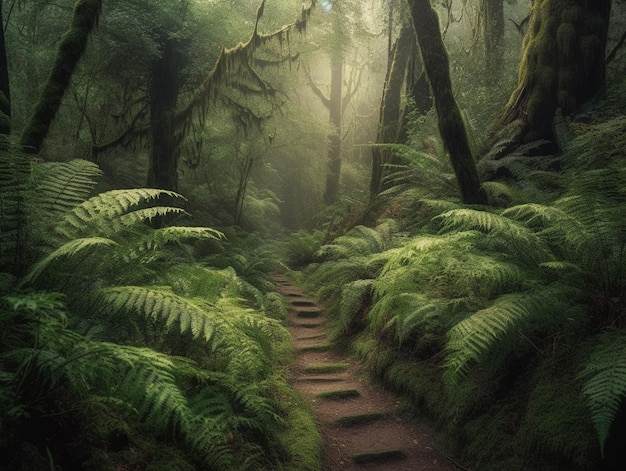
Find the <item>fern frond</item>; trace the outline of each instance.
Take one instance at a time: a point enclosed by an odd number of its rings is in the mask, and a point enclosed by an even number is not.
[[[597,433],[602,454],[604,455],[604,447],[614,420],[626,395],[626,335],[620,331],[609,331],[601,334],[595,339],[596,343],[582,366],[579,376],[585,383],[581,393],[586,397],[588,406],[591,413],[591,418]]]
[[[489,235],[489,243],[500,249],[511,252],[521,260],[525,260],[532,265],[552,260],[554,256],[543,238],[527,227],[513,220],[498,214],[470,209],[457,209],[445,213],[436,218],[442,222],[441,233],[456,231],[479,230]]]
[[[79,237],[86,233],[91,234],[95,230],[105,230],[112,219],[122,217],[139,204],[146,203],[161,197],[182,198],[182,196],[173,191],[141,188],[138,189],[113,190],[101,193],[83,202],[68,213],[60,224],[56,227],[56,231],[60,234],[70,238]]]
[[[372,289],[374,281],[373,279],[366,279],[362,280],[356,280],[343,286],[341,293],[341,297],[339,305],[339,320],[344,330],[348,328],[354,318],[361,310],[364,302],[368,297]]]
[[[29,271],[20,282],[21,286],[34,282],[47,269],[53,264],[63,258],[72,258],[79,254],[83,255],[87,251],[100,247],[109,247],[118,245],[116,242],[110,239],[99,237],[91,237],[89,238],[75,239],[61,246],[33,265]]]
[[[101,289],[97,293],[97,305],[104,309],[109,309],[114,314],[124,311],[137,313],[148,318],[160,319],[164,321],[166,328],[174,324],[178,325],[181,333],[190,332],[195,338],[202,338],[211,345],[216,329],[216,324],[220,324],[219,320],[192,302],[175,295],[171,292],[136,286],[127,286],[125,287],[113,287]]]
[[[15,274],[21,271],[24,255],[26,231],[26,214],[25,197],[31,173],[31,159],[12,151],[8,147],[0,150],[0,271],[6,271]]]
[[[567,311],[567,294],[563,287],[556,286],[545,288],[528,293],[518,293],[503,295],[487,308],[479,311],[458,323],[448,331],[448,336],[446,366],[447,370],[446,377],[451,383],[458,383],[466,374],[473,363],[482,361],[488,355],[495,350],[496,345],[510,343],[513,337],[518,331],[522,331],[533,322],[546,321],[552,316],[564,316]]]
[[[43,168],[42,176],[38,179],[34,204],[49,217],[54,220],[85,201],[92,193],[96,179],[103,174],[95,163],[80,159],[67,162],[59,162],[42,164]]]

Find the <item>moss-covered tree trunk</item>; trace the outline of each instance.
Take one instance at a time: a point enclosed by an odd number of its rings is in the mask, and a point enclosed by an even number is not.
[[[22,133],[20,143],[25,152],[35,154],[39,152],[48,132],[51,123],[56,115],[75,68],[85,51],[90,34],[97,22],[101,11],[102,0],[78,0],[74,6],[73,17],[70,27],[62,37],[57,52],[53,67],[47,80],[32,114],[29,119]]]
[[[457,103],[453,95],[449,69],[449,62],[447,52],[440,32],[438,16],[431,6],[429,0],[407,0],[409,5],[414,26],[426,74],[430,84],[438,117],[438,126],[445,146],[449,153],[461,195],[462,202],[468,204],[488,204],[487,195],[482,189],[474,158],[471,151],[465,126]]]
[[[528,29],[523,44],[523,58],[520,66],[518,84],[507,105],[501,123],[505,125],[518,121],[522,129],[522,141],[530,141],[538,139],[552,139],[552,120],[558,108],[565,117],[578,111],[584,103],[595,97],[604,89],[606,76],[605,51],[610,10],[610,0],[534,0]]]
[[[150,110],[151,152],[147,181],[147,187],[177,191],[178,187],[178,168],[179,138],[175,126],[176,105],[180,88],[181,76],[181,54],[179,42],[172,38],[161,38],[161,48],[160,55],[154,61],[152,65],[150,86],[149,90]]]
[[[502,72],[504,47],[504,9],[503,0],[481,0],[481,11],[483,23],[483,33],[485,60],[485,78],[487,83],[495,83]]]
[[[388,71],[384,88],[376,144],[386,144],[398,142],[401,120],[401,102],[403,87],[411,53],[415,43],[415,35],[412,26],[406,26],[401,29],[400,34],[392,50],[392,61]],[[385,165],[392,160],[392,151],[384,147],[373,147],[372,152],[372,170],[370,184],[370,199],[374,198],[381,190],[386,172]]]

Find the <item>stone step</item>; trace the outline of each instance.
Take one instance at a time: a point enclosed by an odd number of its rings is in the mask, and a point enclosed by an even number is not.
[[[354,463],[358,464],[377,463],[395,461],[406,459],[407,455],[402,449],[388,449],[386,450],[372,451],[356,453],[351,456]]]
[[[331,374],[345,371],[351,364],[343,362],[339,362],[337,363],[320,363],[310,364],[304,367],[304,373],[311,374]]]
[[[318,308],[310,308],[308,309],[300,309],[294,310],[294,313],[297,317],[302,318],[318,318],[320,317],[322,313],[320,309]]]
[[[335,347],[335,344],[331,342],[326,342],[322,343],[316,343],[308,345],[296,346],[296,352],[310,352],[314,351],[321,352],[325,352],[331,350]]]
[[[377,421],[386,416],[386,414],[374,412],[375,413],[368,413],[349,415],[338,418],[334,423],[342,427],[352,427],[370,424]]]
[[[305,297],[297,298],[294,297],[294,299],[290,299],[289,302],[292,306],[299,307],[316,307],[318,310],[319,308],[317,304],[314,300]]]
[[[333,400],[351,399],[352,398],[360,397],[360,392],[355,389],[340,389],[338,390],[331,390],[318,393],[316,397],[320,399]]]

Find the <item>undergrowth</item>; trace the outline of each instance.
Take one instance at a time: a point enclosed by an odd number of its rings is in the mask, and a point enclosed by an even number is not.
[[[587,128],[566,145],[562,174],[552,174],[551,190],[538,197],[547,178],[546,170],[526,171],[524,185],[532,187],[530,193],[500,181],[490,189],[506,195],[498,207],[464,207],[448,199],[438,200],[423,192],[419,205],[420,216],[372,227],[359,226],[319,248],[302,275],[305,286],[325,304],[334,320],[335,336],[351,347],[385,385],[408,396],[415,406],[442,428],[449,446],[459,457],[481,470],[514,469],[618,469],[624,462],[617,444],[624,438],[624,400],[626,396],[625,339],[626,188],[624,154],[623,116]],[[404,174],[400,192],[411,179]],[[396,201],[405,204],[407,192]]]
[[[174,204],[183,197],[172,192],[149,189],[113,190],[89,197],[100,170],[93,164],[83,161],[39,165],[16,153],[0,158],[2,182],[3,235],[0,256],[3,273],[0,296],[0,397],[4,406],[0,415],[0,449],[7,469],[217,469],[319,470],[321,444],[311,416],[285,381],[291,356],[290,338],[281,323],[287,313],[283,300],[270,291],[260,251],[257,256],[225,250],[225,234],[215,229],[185,226],[186,211]]]

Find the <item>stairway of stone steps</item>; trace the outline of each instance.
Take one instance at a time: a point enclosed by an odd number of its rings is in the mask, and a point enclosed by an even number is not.
[[[399,411],[399,400],[392,394],[384,391],[368,382],[357,361],[337,351],[328,339],[326,331],[326,315],[314,301],[282,276],[275,276],[274,281],[280,294],[286,298],[288,307],[287,325],[292,335],[296,353],[291,384],[310,402],[317,419],[324,442],[325,471],[346,470],[396,471],[452,471],[461,469],[435,449],[429,430],[425,424],[417,424],[403,416]]]

